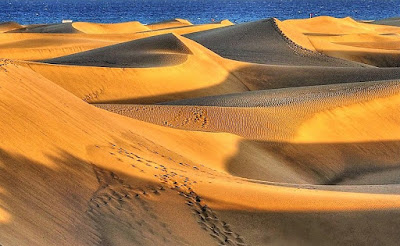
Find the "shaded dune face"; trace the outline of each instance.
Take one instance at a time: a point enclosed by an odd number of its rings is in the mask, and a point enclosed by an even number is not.
[[[400,32],[399,27],[391,26],[378,25],[373,22],[366,23],[358,22],[348,17],[342,19],[338,19],[324,16],[310,19],[300,20],[287,20],[280,23],[283,28],[288,30],[297,29],[298,32],[303,34],[301,38],[307,37],[317,51],[326,55],[379,67],[399,67],[400,55],[398,48],[400,43],[397,38]],[[300,40],[299,36],[290,35],[296,40]]]
[[[218,29],[189,34],[185,36],[203,45],[223,57],[235,60],[263,64],[290,65],[298,65],[344,67],[358,67],[362,65],[360,64],[329,57],[302,47],[291,41],[284,35],[276,24],[275,19],[268,19],[255,22],[246,23]]]
[[[133,33],[150,30],[139,22],[131,22],[111,24],[107,24],[84,22],[74,22],[72,23],[51,24],[33,25],[28,25],[25,27],[21,27],[17,29],[9,31],[11,33],[75,33],[98,34],[114,34]]]
[[[0,33],[6,32],[16,29],[22,28],[23,26],[15,22],[9,21],[11,22],[4,22],[0,23]]]
[[[55,64],[31,62],[21,62],[20,64],[30,68],[46,77],[85,101],[93,103],[153,103],[188,98],[248,91],[247,87],[226,69],[221,58],[193,41],[173,34],[167,34],[107,47],[103,49],[77,54],[70,57],[63,57],[55,59],[57,63],[60,59],[63,64]],[[81,56],[83,61],[104,66],[102,67],[71,65],[65,65],[64,60],[80,61]],[[113,67],[106,67],[105,59],[112,59]],[[114,56],[103,57],[104,50]],[[120,51],[122,58],[114,55]],[[95,57],[93,62],[86,57]],[[127,64],[131,67],[122,67]],[[179,58],[183,59],[177,64]],[[126,60],[118,63],[122,59]]]
[[[48,25],[19,26],[14,23],[0,24],[0,31],[19,29],[19,33],[0,33],[0,56],[11,59],[0,59],[0,245],[231,245],[236,246],[259,245],[397,245],[399,241],[400,188],[400,73],[396,50],[400,35],[395,27],[355,22],[350,18],[339,19],[325,17],[308,20],[281,21],[273,19],[235,25],[228,21],[198,25],[179,19],[145,25],[135,22],[104,24],[83,22]]]
[[[382,25],[396,26],[400,27],[400,18],[398,17],[394,17],[392,18],[382,19],[380,20],[372,21],[372,23]]]
[[[48,24],[38,25],[29,25],[25,27],[18,29],[10,31],[8,32],[11,33],[80,33],[80,31],[73,27],[72,23],[63,23],[61,24],[54,24],[46,25]]]
[[[171,34],[162,35],[133,41],[97,49],[64,57],[47,60],[43,62],[54,64],[106,67],[122,67],[143,68],[150,67],[173,66],[184,62],[191,53],[189,49],[175,36]]]
[[[259,90],[283,88],[320,85],[337,84],[357,82],[363,82],[380,80],[399,79],[400,77],[400,68],[376,68],[372,67],[360,68],[350,67],[346,68],[338,67],[301,66],[281,66],[271,65],[249,64],[243,64],[239,66],[236,64],[232,64],[230,72],[251,90]]]
[[[95,23],[85,22],[76,22],[72,23],[73,27],[81,32],[89,34],[124,34],[140,32],[149,30],[148,28],[139,22],[135,21],[131,22],[120,23],[110,24]]]
[[[269,153],[277,158],[277,162],[282,161],[310,175],[316,183],[336,183],[354,176],[358,177],[371,172],[384,172],[388,170],[400,168],[400,163],[397,158],[399,154],[398,107],[398,97],[400,89],[398,80],[349,84],[293,88],[289,89],[248,92],[238,94],[186,100],[168,105],[146,106],[112,105],[97,105],[105,109],[135,118],[162,125],[181,129],[201,131],[220,132],[227,132],[239,135],[247,139],[256,139]],[[385,129],[375,129],[384,124]],[[398,182],[390,178],[388,182]]]
[[[169,28],[182,27],[194,25],[187,20],[176,18],[176,19],[153,23],[148,24],[145,26],[149,28],[152,30],[157,30]]]

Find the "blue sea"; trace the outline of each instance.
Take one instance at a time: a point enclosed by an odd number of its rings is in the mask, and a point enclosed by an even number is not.
[[[350,16],[356,19],[371,20],[400,16],[400,0],[0,0],[0,22],[9,21],[15,21],[21,24],[44,23],[58,23],[65,19],[71,19],[75,21],[84,21],[108,23],[137,20],[145,24],[175,18],[182,18],[187,19],[194,23],[210,23],[212,19],[217,20],[228,19],[236,23],[246,22],[271,17],[275,17],[282,20],[293,18],[308,18],[311,12],[314,16],[327,15],[338,17]]]

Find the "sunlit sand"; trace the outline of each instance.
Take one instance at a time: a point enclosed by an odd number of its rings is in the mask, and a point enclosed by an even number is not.
[[[0,245],[346,245],[397,245],[400,240],[400,127],[400,30],[395,19],[366,23],[347,18],[319,17],[305,20],[287,20],[269,19],[235,25],[228,20],[198,25],[179,18],[145,25],[137,21],[108,24],[77,22],[47,25],[22,25],[12,22],[0,23]]]

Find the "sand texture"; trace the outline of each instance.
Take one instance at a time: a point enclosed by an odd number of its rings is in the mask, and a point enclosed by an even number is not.
[[[0,23],[0,245],[230,245],[235,246],[268,245],[302,246],[315,245],[398,245],[400,241],[400,69],[399,55],[400,31],[396,19],[364,22],[325,16],[301,20],[268,19],[235,25],[228,20],[197,25],[179,18],[145,25],[136,21],[110,24],[83,22],[56,24],[21,25],[13,22]]]

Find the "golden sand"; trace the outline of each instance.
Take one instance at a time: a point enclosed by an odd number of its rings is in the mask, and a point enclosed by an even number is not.
[[[400,38],[398,27],[356,22],[349,18],[318,17],[308,20],[270,20],[234,25],[228,21],[199,25],[180,19],[144,25],[138,22],[103,24],[77,22],[67,26],[24,27],[15,23],[0,23],[0,245],[347,245],[396,245],[400,239],[398,231],[400,210],[399,172],[400,136],[400,71],[397,57]],[[247,34],[246,39],[213,44],[215,40],[221,41],[238,34]],[[77,33],[39,33],[51,30],[70,30],[72,26]],[[256,45],[267,40],[272,47]],[[263,30],[269,35],[254,34]]]

